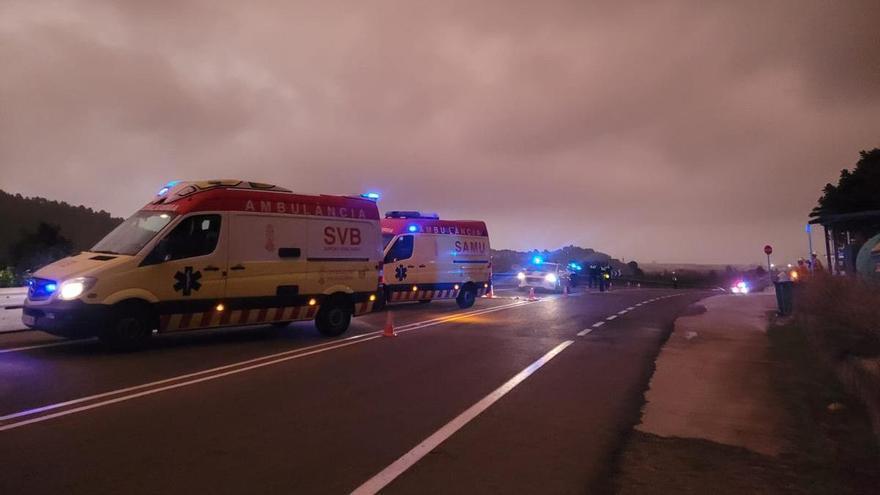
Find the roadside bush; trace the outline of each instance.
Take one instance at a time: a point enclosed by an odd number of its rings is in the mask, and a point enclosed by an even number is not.
[[[849,356],[868,357],[880,356],[880,284],[849,277],[839,277],[831,276],[826,273],[820,273],[799,288],[795,301],[798,314],[807,318],[811,338],[838,358]]]
[[[18,286],[18,278],[12,268],[7,267],[0,270],[0,288],[13,287]]]

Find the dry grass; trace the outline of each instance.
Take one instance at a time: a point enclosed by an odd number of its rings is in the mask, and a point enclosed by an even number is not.
[[[877,284],[849,277],[833,277],[822,273],[797,288],[795,296],[795,306],[798,316],[805,319],[812,339],[818,344],[826,348],[834,357],[841,358],[848,356],[871,357],[880,355],[880,288]]]

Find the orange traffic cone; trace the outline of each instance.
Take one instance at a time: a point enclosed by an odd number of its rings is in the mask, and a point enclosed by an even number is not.
[[[536,294],[535,296],[535,291],[534,287],[531,287],[529,293],[528,300],[531,301],[536,301],[537,299]]]
[[[383,337],[394,337],[398,335],[394,329],[393,312],[391,311],[386,311],[386,321],[385,326],[383,332]]]
[[[493,299],[491,298],[495,298],[494,291],[494,285],[490,285],[489,288],[487,295],[486,293],[486,298]]]

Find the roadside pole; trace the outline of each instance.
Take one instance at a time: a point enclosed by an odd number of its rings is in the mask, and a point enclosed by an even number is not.
[[[767,265],[768,279],[772,287],[773,284],[773,279],[771,262],[770,257],[773,251],[772,246],[765,244],[764,251],[767,257]]]

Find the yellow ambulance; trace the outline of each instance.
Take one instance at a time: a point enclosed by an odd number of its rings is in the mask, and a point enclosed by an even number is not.
[[[152,334],[218,327],[273,324],[280,327],[298,320],[313,320],[322,335],[336,336],[346,331],[352,316],[370,312],[377,295],[382,258],[380,219],[376,203],[365,197],[297,194],[277,186],[239,180],[213,180],[197,182],[171,182],[161,188],[156,197],[89,250],[39,269],[30,280],[22,318],[26,326],[67,337],[97,336],[113,348],[130,349],[143,345]]]
[[[471,308],[477,298],[488,292],[491,284],[491,265],[489,237],[485,222],[469,220],[443,220],[435,213],[424,213],[416,211],[390,211],[381,221],[384,250],[384,267],[381,303],[408,301],[429,302],[436,299],[455,299],[460,308]]]

